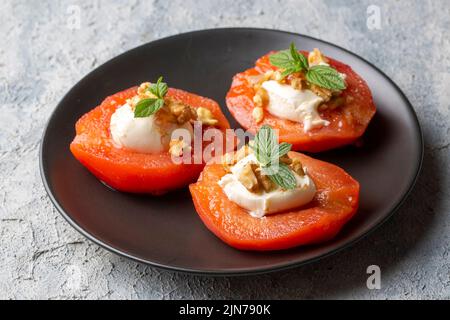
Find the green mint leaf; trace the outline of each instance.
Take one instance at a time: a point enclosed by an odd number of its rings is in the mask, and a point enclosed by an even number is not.
[[[288,69],[295,68],[296,66],[295,61],[291,54],[289,50],[283,50],[271,55],[270,54],[269,60],[272,65],[277,67],[281,69]]]
[[[138,102],[135,107],[134,114],[135,118],[148,117],[152,115],[162,108],[164,104],[164,99],[159,99],[150,98],[146,99],[143,99]]]
[[[287,154],[291,149],[292,148],[292,144],[291,144],[284,142],[279,145],[279,147],[278,156],[281,157]]]
[[[167,83],[162,82],[163,78],[164,77],[159,77],[159,78],[156,83],[151,85],[149,89],[152,94],[153,94],[160,99],[163,99],[167,93],[168,91],[168,87]]]
[[[298,72],[299,72],[299,69],[296,65],[295,67],[284,69],[282,73],[281,74],[281,75],[283,78],[293,73]]]
[[[303,54],[299,53],[294,43],[291,43],[290,48],[286,50],[283,50],[271,55],[269,58],[270,63],[275,66],[283,70],[281,75],[284,77],[290,74],[304,70],[307,70],[309,65],[307,59]]]
[[[346,84],[340,75],[334,68],[327,66],[318,65],[310,68],[306,74],[306,78],[309,83],[317,85],[323,88],[332,90],[337,91],[343,90],[346,88]]]
[[[272,128],[267,125],[265,125],[260,128],[255,137],[254,142],[253,149],[255,153],[255,156],[260,164],[263,166],[267,166],[275,160],[278,161],[279,156],[278,155],[278,143],[277,138]]]
[[[287,190],[295,188],[298,185],[296,179],[290,168],[286,165],[279,162],[279,158],[289,152],[292,146],[290,143],[282,143],[279,145],[274,131],[269,125],[263,125],[257,133],[254,140],[253,148],[255,155],[263,170],[264,174],[268,175],[271,180],[282,188]]]
[[[294,60],[296,61],[297,65],[300,69],[299,71],[303,70],[307,70],[309,68],[309,64],[307,59],[303,54],[299,53],[294,43],[292,42],[290,46],[290,53]]]
[[[293,189],[297,187],[297,181],[293,173],[290,168],[286,165],[282,163],[279,163],[279,165],[275,167],[271,167],[263,169],[264,172],[269,172],[268,176],[272,182],[273,182],[282,188],[286,190],[288,190]]]
[[[273,164],[273,165],[262,167],[261,166],[262,172],[263,174],[269,176],[277,174],[279,170],[279,164]]]

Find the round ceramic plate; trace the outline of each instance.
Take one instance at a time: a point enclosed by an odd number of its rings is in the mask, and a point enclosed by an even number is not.
[[[353,53],[329,43],[301,35],[273,30],[232,28],[198,31],[174,36],[149,43],[127,52],[111,60],[94,70],[74,86],[57,106],[48,123],[42,141],[40,158],[42,178],[51,200],[70,224],[92,241],[118,254],[155,266],[180,271],[208,274],[242,274],[266,272],[296,266],[332,254],[360,239],[387,219],[403,202],[412,188],[420,171],[423,149],[422,135],[417,118],[410,104],[397,86],[378,69]],[[84,114],[99,104],[107,96],[162,75],[171,86],[212,98],[221,105],[232,126],[239,127],[225,107],[225,97],[234,74],[253,66],[256,59],[272,50],[287,48],[292,40],[303,50],[319,48],[328,55],[349,65],[366,80],[373,94],[377,112],[363,138],[362,147],[351,146],[313,155],[342,167],[361,183],[360,209],[356,215],[333,240],[326,243],[276,252],[244,252],[229,247],[208,231],[197,215],[187,188],[159,197],[133,195],[117,192],[106,187],[85,169],[70,153],[69,145],[75,135],[74,124]]]

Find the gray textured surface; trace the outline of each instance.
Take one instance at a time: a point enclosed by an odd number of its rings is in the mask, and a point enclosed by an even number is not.
[[[190,0],[168,1],[91,1],[87,2],[25,1],[10,0],[0,2],[0,33],[2,41],[0,54],[0,298],[152,298],[161,299],[184,298],[430,298],[450,298],[450,260],[449,256],[450,198],[449,160],[450,128],[450,37],[450,7],[448,1],[247,1],[210,1]],[[72,85],[93,68],[124,51],[157,38],[191,30],[225,26],[253,26],[282,29],[306,34],[333,42],[361,55],[385,71],[404,91],[414,106],[423,127],[426,149],[423,172],[409,200],[390,221],[362,242],[339,254],[316,263],[292,270],[267,275],[236,278],[209,278],[178,274],[147,267],[116,256],[87,241],[69,226],[56,211],[45,194],[38,171],[38,147],[45,122],[58,101]],[[382,272],[382,290],[367,290],[366,285],[366,267],[372,264],[380,265]],[[366,25],[366,9],[370,3],[381,7],[381,30],[370,31]],[[72,4],[79,5],[81,16],[81,29],[71,30],[68,26]]]

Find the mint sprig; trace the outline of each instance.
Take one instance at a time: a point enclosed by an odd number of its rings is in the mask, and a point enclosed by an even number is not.
[[[156,83],[151,85],[148,89],[153,95],[158,98],[148,98],[140,100],[135,106],[134,115],[135,118],[148,117],[154,114],[164,106],[164,98],[168,91],[168,87],[166,83],[162,82],[164,77],[159,77]]]
[[[279,151],[277,139],[271,127],[265,125],[259,130],[255,137],[253,147],[254,152],[256,158],[261,165],[262,166],[270,166],[271,163],[278,161],[279,157]]]
[[[164,100],[162,99],[148,98],[147,99],[143,99],[138,102],[135,107],[134,114],[134,118],[148,117],[152,115],[162,108],[164,104]]]
[[[273,182],[285,190],[294,189],[297,185],[296,179],[290,168],[286,165],[279,162],[279,158],[288,153],[293,145],[286,143],[278,144],[276,135],[271,127],[264,124],[256,134],[252,148],[255,154],[255,156],[263,171],[271,180]]]
[[[281,157],[285,155],[291,150],[292,144],[291,144],[284,142],[280,144],[279,145],[279,157]]]
[[[272,182],[273,182],[278,185],[282,188],[286,190],[295,189],[297,185],[297,183],[296,179],[291,170],[287,165],[283,163],[279,163],[277,169],[276,173],[268,174],[268,176]],[[263,172],[267,174],[266,172],[270,172],[272,170],[268,170],[264,168],[263,167]]]
[[[269,59],[271,64],[280,68],[283,69],[282,76],[284,77],[292,73],[297,72],[308,69],[308,62],[306,58],[301,54],[297,50],[294,43],[291,43],[290,49],[281,51],[277,53],[270,56]]]
[[[160,76],[157,81],[156,84],[154,84],[149,87],[149,91],[157,97],[161,99],[163,99],[165,95],[166,95],[168,91],[168,87],[167,83],[162,82],[164,77]]]
[[[281,74],[283,78],[295,72],[305,72],[307,82],[323,88],[335,91],[345,90],[346,86],[345,82],[337,71],[330,66],[320,65],[310,67],[307,59],[303,54],[299,53],[294,43],[291,43],[289,50],[283,50],[271,55],[269,58],[271,64],[283,70]]]
[[[310,68],[306,74],[306,78],[308,82],[315,84],[323,88],[334,90],[344,90],[346,87],[345,83],[340,75],[336,70],[332,68],[327,66],[318,65]]]

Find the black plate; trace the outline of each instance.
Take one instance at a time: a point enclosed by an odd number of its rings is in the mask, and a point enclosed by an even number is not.
[[[51,200],[70,224],[92,241],[116,253],[155,266],[181,271],[209,274],[237,274],[265,272],[295,266],[333,253],[360,239],[383,222],[399,207],[413,187],[421,167],[423,144],[420,126],[412,107],[398,87],[377,68],[349,51],[319,40],[296,34],[271,30],[234,28],[198,31],[174,36],[149,43],[120,55],[94,70],[73,87],[56,108],[49,121],[43,137],[40,156],[43,181]],[[239,251],[227,246],[206,229],[196,214],[187,188],[162,197],[138,196],[113,191],[102,184],[74,159],[69,150],[69,145],[75,134],[74,125],[79,117],[97,105],[107,96],[163,74],[171,86],[184,89],[218,101],[232,125],[236,127],[236,123],[226,109],[224,99],[234,74],[252,66],[257,58],[271,50],[287,48],[292,40],[302,49],[309,50],[318,47],[328,55],[348,64],[367,81],[373,93],[377,112],[365,135],[362,148],[348,147],[320,154],[314,156],[341,166],[361,183],[360,208],[356,216],[335,239],[324,244],[297,248],[280,252],[256,253]]]

